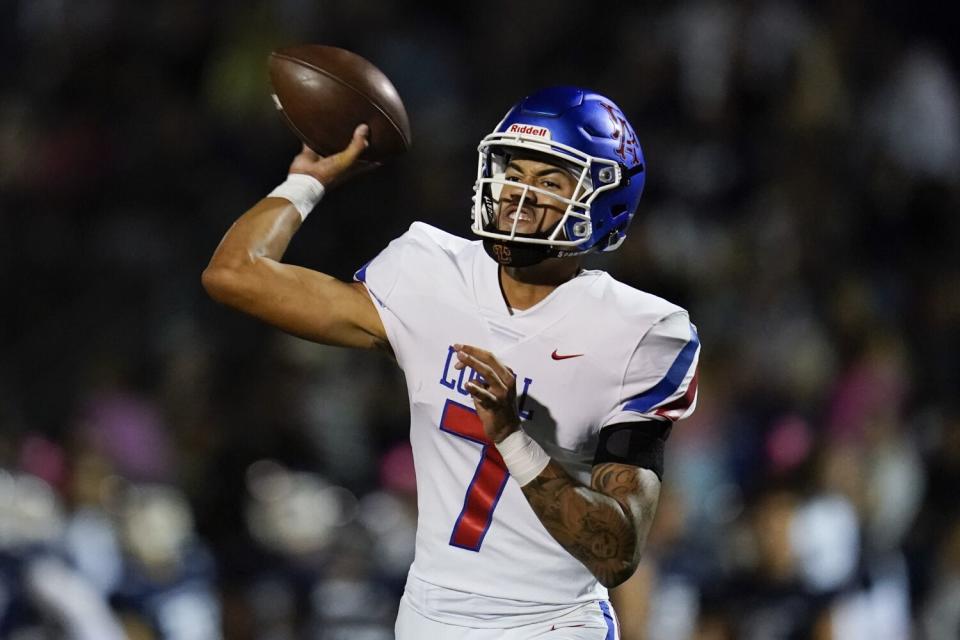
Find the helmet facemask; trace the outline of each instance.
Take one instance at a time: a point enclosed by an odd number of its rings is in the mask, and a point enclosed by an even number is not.
[[[484,138],[479,147],[478,177],[474,187],[473,232],[482,237],[488,252],[498,262],[515,266],[529,266],[549,257],[562,257],[586,253],[594,232],[594,223],[590,215],[591,204],[597,196],[619,184],[622,174],[620,165],[612,160],[590,156],[575,148],[534,135],[515,133],[494,133]],[[504,186],[521,192],[517,206],[518,213],[531,193],[535,193],[540,207],[544,201],[563,212],[559,220],[550,227],[533,233],[523,233],[516,231],[521,216],[516,216],[510,229],[499,229],[498,222]],[[507,165],[516,156],[529,156],[566,170],[576,182],[573,193],[567,198],[552,191],[506,179]]]

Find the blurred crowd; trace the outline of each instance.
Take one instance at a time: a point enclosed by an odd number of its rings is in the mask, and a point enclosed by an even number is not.
[[[0,639],[388,639],[413,547],[416,507],[404,380],[386,358],[305,344],[214,305],[200,290],[200,272],[229,223],[282,179],[298,144],[274,112],[266,79],[266,55],[278,46],[313,41],[352,49],[379,65],[395,83],[410,113],[415,146],[405,157],[331,193],[293,241],[287,259],[346,279],[415,218],[466,236],[477,144],[513,102],[534,88],[563,83],[590,86],[616,99],[634,122],[649,163],[648,188],[625,246],[594,265],[688,308],[703,341],[699,411],[672,431],[659,513],[640,572],[647,606],[635,616],[636,637],[682,639],[945,639],[960,638],[960,99],[958,41],[949,21],[916,3],[685,0],[657,3],[333,0],[224,1],[10,0],[0,3],[0,375]]]

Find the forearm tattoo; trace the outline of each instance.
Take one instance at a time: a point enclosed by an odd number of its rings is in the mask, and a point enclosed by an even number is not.
[[[656,507],[659,494],[659,481],[654,474],[633,466],[615,463],[605,463],[594,466],[591,489],[579,483],[555,462],[551,462],[539,476],[522,488],[528,501],[548,531],[565,549],[584,564],[604,586],[613,587],[627,580],[636,569]]]

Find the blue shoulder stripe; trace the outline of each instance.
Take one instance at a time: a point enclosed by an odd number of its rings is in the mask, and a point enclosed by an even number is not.
[[[356,282],[366,283],[366,270],[369,265],[372,261],[372,259],[366,263],[359,269],[355,273],[353,277]]]
[[[641,413],[645,413],[676,393],[686,376],[700,343],[694,326],[690,324],[691,338],[679,353],[666,374],[657,384],[648,390],[632,398],[625,403],[623,409]]]

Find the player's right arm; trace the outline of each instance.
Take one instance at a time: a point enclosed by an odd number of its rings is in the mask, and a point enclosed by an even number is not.
[[[211,297],[219,302],[260,319],[286,332],[322,344],[370,349],[377,348],[389,350],[386,331],[369,295],[362,283],[347,283],[323,273],[284,263],[280,261],[291,239],[303,220],[294,205],[284,198],[266,197],[241,216],[230,228],[217,248],[202,276],[203,286]],[[294,159],[289,172],[311,175],[329,188],[372,166],[357,160],[367,145],[368,128],[362,124],[355,131],[349,146],[341,152],[327,157],[320,157],[306,147]]]

